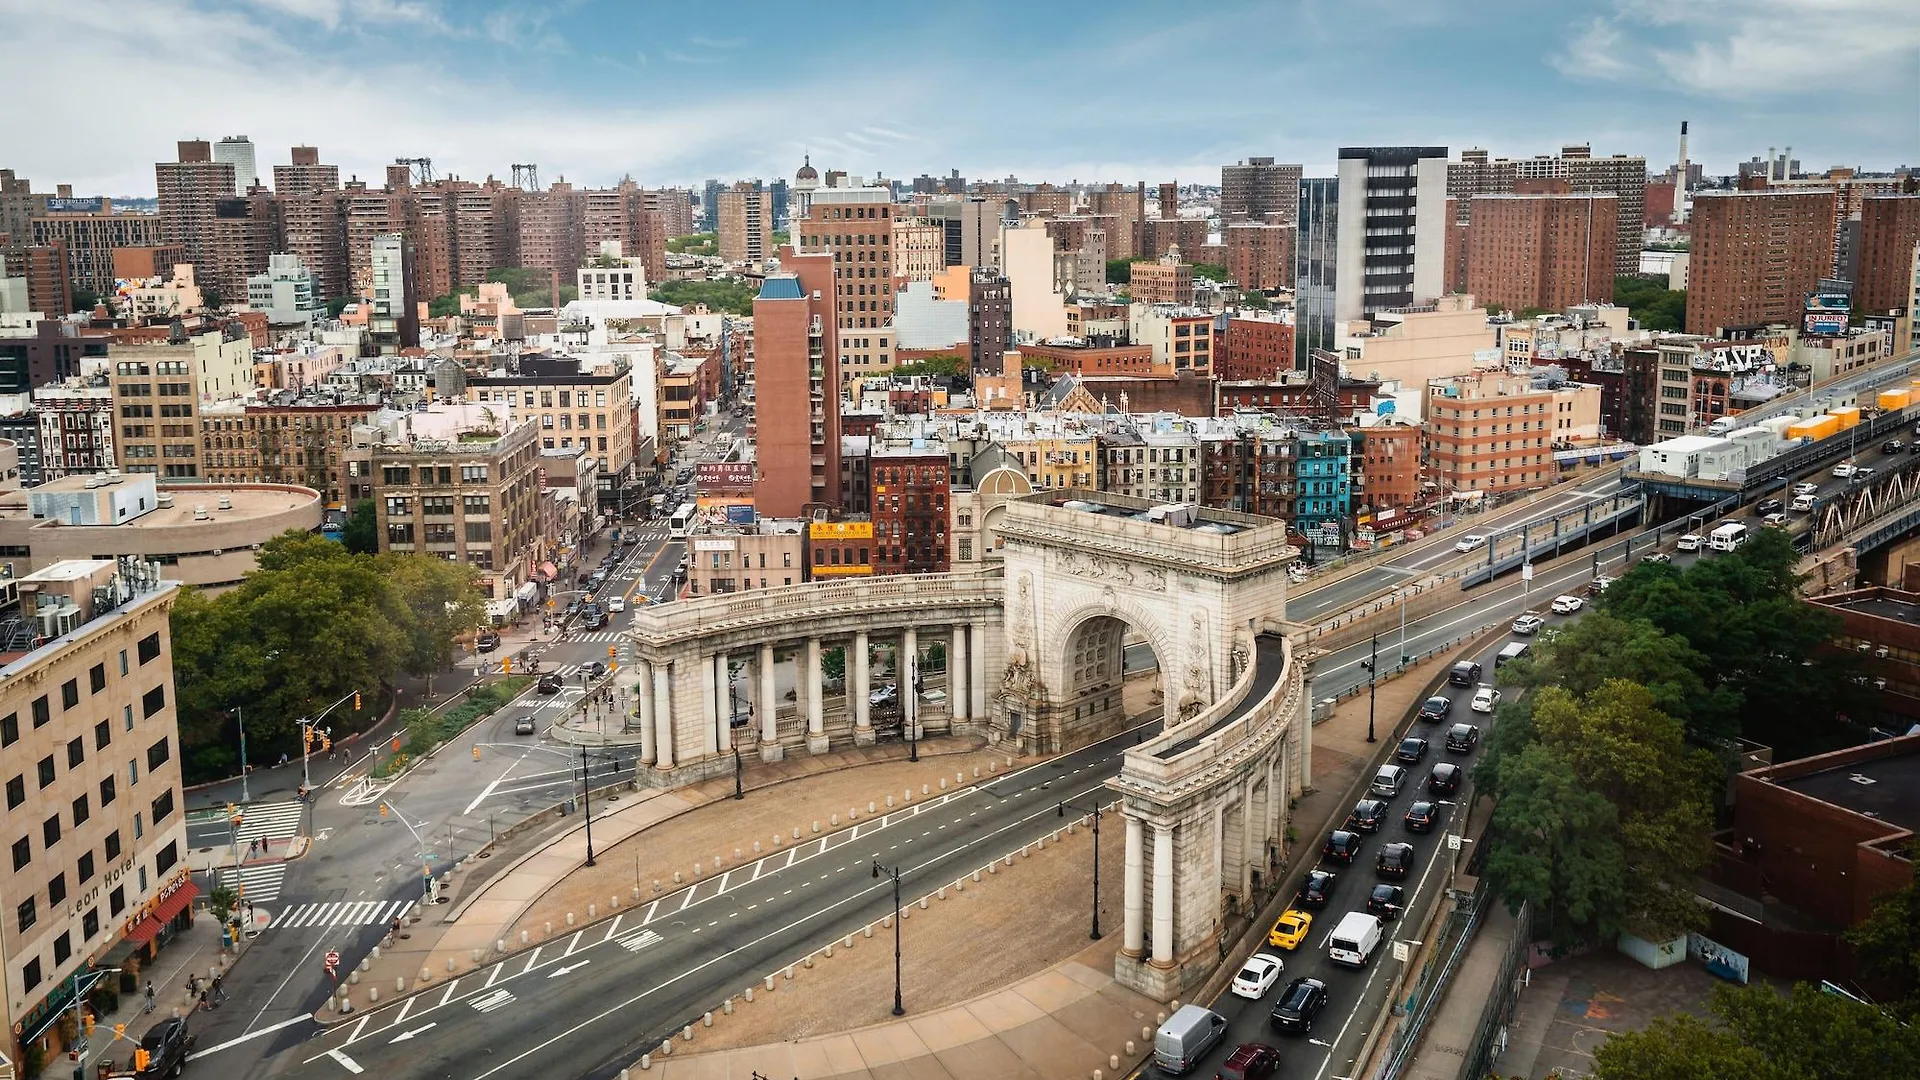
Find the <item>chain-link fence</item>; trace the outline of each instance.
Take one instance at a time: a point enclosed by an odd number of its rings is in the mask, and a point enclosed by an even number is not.
[[[1523,904],[1515,916],[1515,927],[1494,982],[1491,996],[1464,1056],[1465,1066],[1460,1075],[1474,1077],[1486,1075],[1494,1059],[1506,1048],[1508,1031],[1524,982],[1524,970],[1532,936],[1531,929],[1532,912],[1530,905]]]

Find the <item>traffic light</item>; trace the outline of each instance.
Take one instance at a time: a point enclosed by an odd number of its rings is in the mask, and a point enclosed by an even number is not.
[[[144,1072],[151,1066],[151,1052],[143,1048],[136,1048],[133,1055],[133,1062],[136,1072]]]
[[[389,812],[387,803],[381,802],[378,809],[380,817],[387,817]]]
[[[607,654],[610,660],[616,657],[618,650],[617,646],[613,645],[609,645],[607,649]]]
[[[361,696],[360,692],[356,691],[353,696],[353,708],[355,712],[361,711]]]
[[[502,670],[503,674],[512,675],[512,666],[513,662],[512,657],[502,657]]]
[[[126,1024],[123,1022],[114,1024],[114,1039],[117,1041],[124,1038],[126,1033]]]
[[[84,1030],[88,1038],[92,1036],[96,1028],[97,1020],[95,1016],[90,1012],[83,1012],[82,1017]]]

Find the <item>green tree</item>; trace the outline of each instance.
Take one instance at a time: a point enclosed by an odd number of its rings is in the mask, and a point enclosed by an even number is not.
[[[1536,643],[1531,656],[1504,665],[1497,674],[1500,684],[1537,688],[1556,685],[1576,696],[1587,696],[1608,679],[1624,679],[1648,688],[1656,708],[1683,721],[1691,738],[1700,741],[1727,737],[1740,704],[1725,687],[1708,690],[1700,674],[1710,662],[1684,638],[1668,634],[1646,619],[1624,619],[1608,609],[1597,609],[1561,628],[1553,640]],[[1634,573],[1678,573],[1669,566],[1647,565]]]
[[[1911,875],[1914,846],[1909,844],[1907,854],[1910,879],[1900,888],[1874,898],[1868,917],[1845,933],[1846,939],[1856,959],[1869,974],[1890,984],[1903,999],[1902,1012],[1911,1019],[1920,1012],[1920,901]]]
[[[327,301],[326,306],[327,315],[331,319],[339,318],[351,301],[343,297]]]
[[[1617,837],[1618,823],[1615,809],[1597,793],[1585,788],[1569,762],[1536,742],[1503,762],[1499,777],[1500,794],[1490,825],[1484,874],[1490,886],[1513,907],[1528,902],[1545,918],[1553,941],[1566,945],[1581,940],[1587,930],[1618,933],[1627,890],[1628,862]]]
[[[926,375],[956,377],[967,374],[969,369],[967,362],[964,357],[951,354],[939,354],[918,359],[895,367],[893,373],[899,375]]]
[[[1131,279],[1131,265],[1136,262],[1152,260],[1142,258],[1107,259],[1105,266],[1105,276],[1108,284],[1124,285],[1129,283]]]
[[[433,298],[429,303],[429,317],[436,319],[459,315],[461,292],[456,292]]]
[[[373,500],[359,500],[352,505],[343,532],[342,540],[347,550],[356,554],[371,555],[379,553],[377,507]]]
[[[84,312],[90,312],[101,302],[102,296],[93,290],[76,286],[71,289],[71,301],[75,311]]]
[[[677,279],[658,283],[649,291],[650,298],[660,302],[686,307],[704,302],[711,311],[745,315],[751,315],[757,290],[751,283],[738,279]]]
[[[1630,313],[1645,329],[1678,331],[1684,328],[1685,318],[1686,292],[1667,289],[1663,283],[1645,278],[1625,275],[1615,277],[1614,303],[1630,308]]]
[[[1239,303],[1242,308],[1265,310],[1271,308],[1271,300],[1264,294],[1257,291],[1243,291],[1240,296]]]
[[[523,308],[547,308],[553,305],[553,291],[551,274],[536,268],[514,267],[500,267],[487,272],[486,281],[505,283],[516,306]],[[563,305],[577,298],[577,286],[567,281],[564,274],[559,291],[559,303]]]
[[[1920,1033],[1879,1009],[1799,982],[1785,995],[1764,984],[1716,988],[1709,1004],[1711,1021],[1685,1015],[1658,1018],[1643,1030],[1615,1033],[1594,1050],[1593,1080],[1848,1080],[1896,1078],[1907,1080],[1920,1076]]]
[[[433,674],[452,666],[455,637],[485,625],[485,604],[477,583],[477,571],[470,565],[424,555],[390,553],[378,557],[378,565],[408,615],[404,626],[407,645],[399,666],[410,673],[425,677],[431,695]]]
[[[666,241],[667,252],[704,256],[711,256],[717,254],[717,238],[714,232],[702,232],[671,238]]]
[[[1196,279],[1201,279],[1223,283],[1229,280],[1227,268],[1221,264],[1198,262],[1192,264],[1192,276]]]

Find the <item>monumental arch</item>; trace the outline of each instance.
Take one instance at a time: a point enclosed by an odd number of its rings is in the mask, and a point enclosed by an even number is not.
[[[990,713],[995,736],[1033,754],[1069,751],[1124,730],[1128,723],[1121,702],[1123,638],[1129,628],[1150,644],[1158,662],[1163,709],[1171,722],[1193,717],[1227,693],[1253,658],[1255,634],[1278,629],[1285,613],[1286,567],[1299,553],[1286,543],[1285,526],[1278,520],[1184,504],[1167,506],[1110,493],[1065,488],[1011,500],[996,527],[1004,568],[1004,670],[997,707]]]

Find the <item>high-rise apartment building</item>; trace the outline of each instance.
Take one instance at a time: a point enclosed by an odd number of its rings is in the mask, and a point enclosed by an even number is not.
[[[874,544],[872,562],[873,574],[946,573],[950,566],[948,534],[950,483],[949,462],[944,444],[918,439],[891,440],[880,438],[869,452],[868,472],[871,485],[870,502]]]
[[[1295,225],[1252,221],[1235,221],[1227,224],[1225,230],[1226,267],[1229,278],[1245,290],[1268,292],[1293,287]],[[1298,182],[1293,188],[1296,196],[1291,213],[1297,213]]]
[[[1884,194],[1867,196],[1861,201],[1860,252],[1853,296],[1853,310],[1875,314],[1906,307],[1912,300],[1911,266],[1915,247],[1920,244],[1920,194]]]
[[[254,146],[247,136],[227,136],[212,146],[212,161],[233,165],[236,189],[243,192],[261,181],[261,175],[258,171]]]
[[[968,302],[970,361],[974,371],[994,371],[999,367],[1005,353],[1013,347],[1012,287],[1010,281],[996,269],[976,269],[970,270]]]
[[[790,272],[767,277],[754,304],[754,416],[757,462],[754,501],[761,516],[787,517],[800,515],[811,505],[838,505],[840,463],[839,382],[835,326],[833,260],[830,252],[788,255],[783,248],[781,262]]]
[[[691,191],[680,188],[644,189],[642,193],[642,204],[644,209],[657,216],[663,237],[668,239],[691,234],[699,230],[695,229],[692,210],[693,200]]]
[[[1303,172],[1301,165],[1275,164],[1273,157],[1251,157],[1236,164],[1222,166],[1220,211],[1223,224],[1239,220],[1264,221],[1277,212],[1283,225],[1297,222],[1299,187]]]
[[[1501,492],[1543,487],[1555,481],[1557,470],[1553,454],[1556,444],[1593,441],[1601,432],[1601,387],[1496,370],[1430,381],[1428,388],[1427,454],[1434,476],[1446,490]]]
[[[1564,180],[1519,182],[1522,189],[1535,185],[1558,189],[1538,193],[1474,195],[1466,243],[1466,291],[1484,304],[1498,304],[1514,312],[1535,309],[1557,313],[1580,303],[1612,301],[1619,201],[1612,193],[1570,193]]]
[[[760,262],[772,255],[773,213],[771,195],[759,182],[744,180],[714,194],[716,201],[715,231],[718,257],[729,263]]]
[[[457,193],[453,242],[455,262],[452,276],[458,287],[469,288],[482,283],[492,269],[520,265],[518,248],[521,192],[490,177],[483,185],[462,185]]]
[[[48,246],[57,242],[65,246],[68,272],[74,286],[105,296],[113,294],[115,277],[113,253],[116,248],[153,247],[161,243],[160,221],[155,215],[115,212],[109,199],[101,198],[96,209],[49,212],[33,219],[30,235],[24,239],[35,245]]]
[[[1108,250],[1110,259],[1128,259],[1148,253],[1142,249],[1141,226],[1146,217],[1144,181],[1131,186],[1114,183],[1086,190],[1087,212],[1096,215],[1113,215],[1114,223],[1108,230]]]
[[[520,195],[519,267],[559,273],[564,282],[581,264],[585,251],[583,237],[584,195],[565,182],[556,182],[543,192],[527,192]]]
[[[1468,149],[1448,168],[1447,193],[1459,199],[1458,210],[1465,215],[1471,213],[1471,196],[1512,193],[1523,180],[1564,179],[1574,193],[1611,193],[1618,198],[1617,220],[1623,225],[1617,232],[1614,265],[1615,275],[1637,275],[1643,236],[1636,224],[1644,220],[1648,177],[1645,157],[1624,155],[1594,157],[1588,145],[1565,145],[1558,154],[1516,159],[1491,159],[1484,149]]]
[[[1133,302],[1147,304],[1191,304],[1194,298],[1192,265],[1182,259],[1179,248],[1175,247],[1152,261],[1138,261],[1130,264],[1129,294]]]
[[[1005,205],[999,200],[974,196],[955,201],[934,202],[927,207],[927,219],[941,226],[943,237],[943,266],[992,267],[999,265],[997,243]]]
[[[32,219],[47,212],[48,194],[32,192],[30,181],[17,177],[12,169],[0,169],[0,234],[4,234],[10,244],[26,244],[33,235]]]
[[[203,407],[250,392],[254,385],[251,338],[236,323],[189,338],[183,335],[159,344],[114,345],[108,374],[120,423],[117,448],[120,471],[154,473],[164,478],[194,478],[208,475],[204,465],[201,423]]]
[[[1806,296],[1831,272],[1834,242],[1833,220],[1835,193],[1829,189],[1801,190],[1770,188],[1752,191],[1696,193],[1694,197],[1686,324],[1687,333],[1716,336],[1723,328],[1778,322],[1797,326],[1803,314]]]
[[[894,212],[890,192],[884,188],[823,188],[813,193],[807,218],[794,222],[795,249],[803,254],[831,254],[834,280],[833,307],[836,329],[842,334],[855,330],[871,330],[888,325],[894,309]]]
[[[1444,292],[1445,219],[1448,165],[1446,147],[1351,147],[1338,150],[1338,227],[1333,320],[1350,320],[1368,317],[1382,311],[1425,304]]]
[[[211,251],[205,262],[196,262],[196,277],[202,286],[213,291],[225,305],[244,302],[249,277],[266,271],[269,257],[276,247],[277,227],[275,201],[264,189],[257,187],[243,196],[215,200]]]
[[[384,234],[417,233],[418,206],[411,196],[411,174],[408,166],[396,165],[387,168],[387,183],[380,189],[371,189],[363,181],[351,180],[344,186],[345,220],[345,240],[349,273],[349,296],[362,300],[371,296],[373,240]]]
[[[341,195],[338,166],[321,164],[317,147],[292,147],[289,164],[273,166],[274,185],[280,221],[282,249],[294,255],[313,273],[319,298],[324,301],[350,296],[344,199]]]
[[[211,144],[203,140],[188,140],[177,143],[177,162],[156,163],[155,170],[160,226],[164,242],[179,245],[185,251],[187,260],[199,266],[211,266],[216,245],[216,208],[221,200],[233,198],[240,194],[234,164],[213,159]]]
[[[270,256],[267,271],[248,277],[246,299],[250,310],[266,312],[270,326],[310,326],[322,310],[316,278],[295,254],[276,253]]]
[[[618,504],[621,490],[634,479],[635,454],[631,386],[632,373],[624,357],[605,355],[586,362],[579,358],[522,355],[515,369],[468,378],[469,394],[479,403],[500,405],[520,422],[538,427],[541,449],[579,450],[595,456],[599,500],[610,513]]]
[[[1337,178],[1303,178],[1300,191],[1298,228],[1296,232],[1293,280],[1296,309],[1295,331],[1296,369],[1306,371],[1311,351],[1336,349],[1334,329],[1334,303],[1337,280],[1340,184]]]
[[[73,311],[69,265],[64,241],[56,240],[48,244],[0,249],[0,278],[22,279],[25,283],[27,311],[58,319]]]
[[[1909,175],[1861,175],[1852,167],[1834,167],[1819,175],[1776,176],[1763,179],[1757,186],[1780,190],[1824,190],[1832,192],[1834,199],[1832,227],[1835,235],[1832,269],[1828,276],[1854,282],[1859,268],[1860,232],[1865,198],[1878,195],[1920,192],[1920,181]]]
[[[917,281],[928,281],[946,266],[945,260],[944,227],[926,218],[897,216],[893,220],[893,237],[891,243],[893,258],[892,274],[897,285]]]
[[[75,983],[117,948],[143,963],[152,961],[166,939],[189,922],[197,890],[189,865],[169,621],[177,585],[156,580],[149,565],[132,560],[64,560],[15,580],[21,604],[8,629],[38,643],[25,653],[5,653],[0,675],[10,690],[0,710],[0,741],[7,746],[13,870],[0,890],[8,915],[0,927],[7,1056],[19,1062],[28,1046],[45,1055],[78,1041],[58,1021],[70,1015]]]
[[[650,280],[665,280],[665,232],[656,213],[647,209],[643,190],[629,177],[613,188],[583,191],[582,230],[584,250],[589,254],[599,251],[605,241],[618,241],[623,256],[639,259]]]
[[[370,242],[371,306],[368,328],[370,341],[381,354],[390,355],[419,345],[418,296],[412,265],[414,255],[412,239],[404,234],[389,233],[377,236]]]

